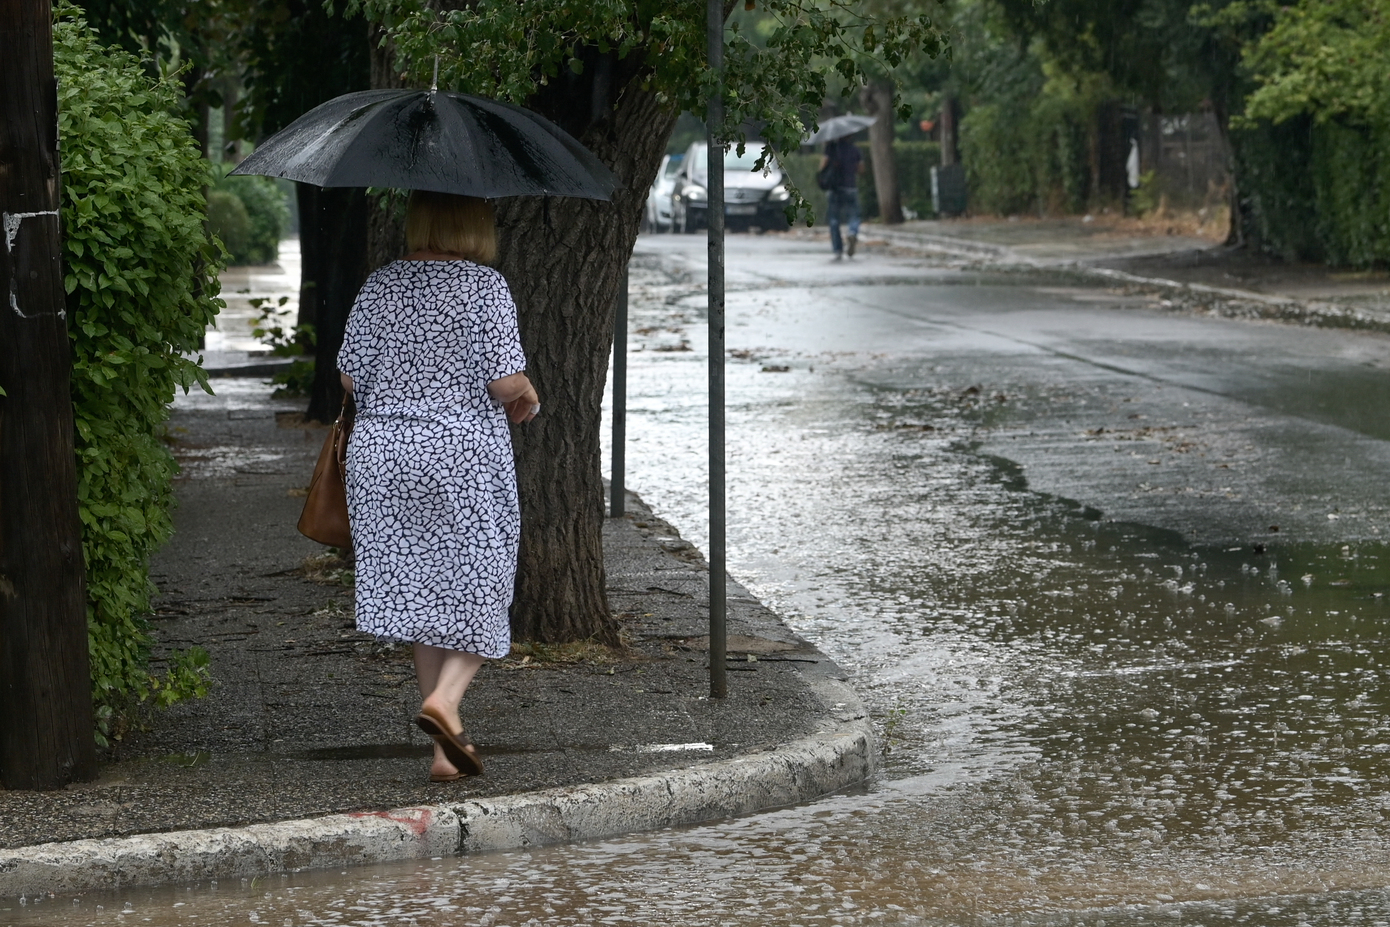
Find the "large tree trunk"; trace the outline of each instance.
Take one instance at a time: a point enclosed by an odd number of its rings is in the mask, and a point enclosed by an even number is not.
[[[0,395],[0,782],[7,789],[55,789],[96,774],[82,541],[78,509],[73,407],[70,393],[71,353],[65,311],[59,229],[60,175],[57,142],[57,95],[53,67],[52,16],[48,0],[14,0],[0,7],[0,192],[6,242],[0,254]]]
[[[893,145],[894,138],[893,83],[886,81],[877,81],[863,88],[859,96],[868,114],[879,117],[869,128],[870,147],[873,164],[875,190],[878,202],[880,220],[885,224],[899,224],[904,222]]]
[[[529,374],[541,396],[542,414],[531,423],[512,429],[522,507],[522,541],[511,628],[518,638],[552,642],[592,639],[617,644],[617,631],[606,598],[601,539],[604,505],[600,465],[601,404],[613,334],[613,313],[619,286],[636,237],[646,197],[677,115],[641,85],[636,70],[610,56],[591,55],[582,80],[557,81],[530,105],[570,131],[616,173],[620,181],[611,204],[572,198],[515,198],[499,204],[499,268],[507,278],[518,305]]]

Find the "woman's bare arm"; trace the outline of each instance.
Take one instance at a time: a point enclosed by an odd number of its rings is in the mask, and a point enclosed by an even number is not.
[[[354,387],[354,382],[350,376],[340,371],[340,381],[345,391],[352,394]]]
[[[528,422],[535,417],[539,409],[539,398],[528,377],[523,373],[516,373],[490,382],[487,387],[490,395],[506,407],[509,419],[514,423]]]

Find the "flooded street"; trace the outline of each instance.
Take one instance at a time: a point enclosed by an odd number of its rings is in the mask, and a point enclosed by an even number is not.
[[[874,716],[884,751],[881,777],[862,793],[708,826],[577,846],[261,880],[44,900],[0,917],[22,924],[753,925],[1365,925],[1390,925],[1390,729],[1385,659],[1390,581],[1385,474],[1390,471],[1390,339],[1374,335],[1176,315],[1148,296],[1088,289],[1062,279],[992,277],[874,251],[854,263],[830,264],[823,244],[737,235],[729,243],[729,571],[845,668]],[[627,484],[701,548],[706,540],[703,237],[663,236],[640,239],[632,270]]]

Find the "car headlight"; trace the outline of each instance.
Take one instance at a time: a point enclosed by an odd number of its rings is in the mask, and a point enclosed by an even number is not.
[[[787,201],[790,197],[790,192],[785,184],[778,184],[769,192],[769,199],[779,201]]]
[[[691,185],[683,191],[684,196],[689,200],[702,202],[707,200],[707,191],[702,187]]]

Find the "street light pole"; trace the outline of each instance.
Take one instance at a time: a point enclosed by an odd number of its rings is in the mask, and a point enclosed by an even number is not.
[[[84,560],[78,509],[70,383],[71,361],[61,269],[59,216],[60,182],[57,130],[57,89],[53,66],[52,19],[50,0],[8,0],[0,5],[0,233],[0,471],[0,782],[8,789],[54,789],[95,775],[96,764],[87,639]]]
[[[708,359],[709,381],[709,516],[710,520],[709,591],[710,631],[709,635],[710,695],[716,699],[727,696],[726,651],[726,616],[727,612],[726,565],[725,369],[724,163],[723,60],[724,0],[707,0],[707,34],[709,66],[714,78],[708,105],[707,193],[708,237]]]

